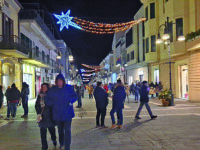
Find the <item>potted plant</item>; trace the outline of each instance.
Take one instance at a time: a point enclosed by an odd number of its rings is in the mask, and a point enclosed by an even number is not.
[[[171,94],[169,90],[163,90],[165,91],[161,91],[159,94],[159,98],[158,96],[159,100],[163,101],[162,102],[162,105],[165,106],[169,106],[170,100],[171,100],[170,96]]]

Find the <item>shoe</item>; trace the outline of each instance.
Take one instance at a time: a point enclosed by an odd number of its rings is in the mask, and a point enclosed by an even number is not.
[[[110,127],[110,129],[114,129],[118,127],[116,126],[118,125],[114,124]]]
[[[100,125],[96,125],[96,128],[100,128]]]
[[[22,115],[21,118],[25,118],[25,115]]]
[[[52,141],[55,148],[57,145],[57,141]]]
[[[99,128],[103,128],[102,129],[108,128],[108,127],[104,125]]]
[[[11,119],[7,117],[3,120],[9,120]]]
[[[153,119],[157,118],[157,116],[151,116],[151,119]]]
[[[138,119],[143,119],[139,117],[135,117],[135,119],[140,120]]]
[[[81,108],[78,106],[76,106],[76,108]]]
[[[12,120],[15,120],[15,117],[12,117]]]
[[[122,129],[123,127],[123,125],[118,125],[117,127],[118,129]]]
[[[59,147],[60,150],[64,150],[64,146],[65,145]]]

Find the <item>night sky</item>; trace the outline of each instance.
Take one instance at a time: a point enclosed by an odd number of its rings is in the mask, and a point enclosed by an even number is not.
[[[40,5],[36,4],[24,4],[22,2],[31,3],[31,0],[27,1],[28,0],[19,0],[24,8],[24,9],[28,8],[32,8],[45,10],[45,20],[46,24],[53,24],[55,28],[57,28],[58,34],[55,29],[55,36],[58,40],[60,36],[72,50],[72,52],[75,58],[75,62],[78,66],[82,63],[93,65],[98,65],[107,55],[112,49],[112,41],[113,35],[99,35],[88,33],[75,29],[71,27],[67,30],[68,29],[64,29],[61,33],[59,30],[60,25],[56,25],[57,19],[52,16],[53,13],[60,14],[62,10],[65,13],[69,8],[71,11],[71,16],[76,17],[90,21],[96,22],[107,23],[117,23],[126,22],[132,20],[135,13],[138,11],[142,4],[141,4],[140,0],[33,0],[32,2],[41,4]]]

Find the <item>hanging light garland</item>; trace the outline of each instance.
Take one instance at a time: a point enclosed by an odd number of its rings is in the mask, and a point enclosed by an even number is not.
[[[122,31],[126,30],[130,28],[134,25],[138,24],[146,20],[146,18],[141,18],[141,19],[128,22],[124,23],[117,23],[113,24],[101,23],[96,23],[80,19],[76,17],[71,17],[70,14],[71,11],[69,9],[65,14],[62,12],[61,11],[61,15],[54,14],[54,15],[58,20],[57,24],[60,24],[60,31],[61,31],[66,27],[68,30],[69,26],[71,26],[77,29],[79,29],[90,33],[99,34],[113,34],[116,32]]]
[[[96,71],[94,70],[89,70],[81,69],[81,72],[84,73],[90,73]]]
[[[98,71],[102,68],[104,68],[104,66],[92,66],[84,64],[80,64],[83,66],[87,68],[92,69],[96,71]]]

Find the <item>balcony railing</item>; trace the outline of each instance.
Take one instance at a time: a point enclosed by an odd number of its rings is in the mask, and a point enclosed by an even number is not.
[[[7,36],[0,35],[0,50],[4,50],[7,49],[12,50],[16,50],[21,52],[27,55],[28,55],[31,50],[25,42],[26,41],[21,40],[18,36],[15,35]]]
[[[47,26],[44,21],[41,17],[39,13],[38,14],[37,10],[31,9],[27,9],[20,11],[19,15],[20,17],[20,19],[25,20],[27,20],[34,19],[37,23],[42,29],[46,34],[52,41],[53,42],[55,43],[53,44],[56,44],[56,40],[54,36],[50,30]]]

